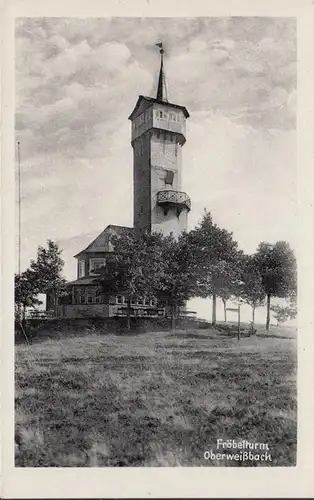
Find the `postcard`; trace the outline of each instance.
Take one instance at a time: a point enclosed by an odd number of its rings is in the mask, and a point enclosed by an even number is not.
[[[313,298],[313,123],[314,29],[313,2],[235,2],[114,1],[77,3],[59,2],[9,2],[3,8],[2,205],[2,498],[304,497],[313,495],[313,322],[311,317]]]

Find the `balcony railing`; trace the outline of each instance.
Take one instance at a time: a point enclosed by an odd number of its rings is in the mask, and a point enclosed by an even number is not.
[[[189,210],[191,209],[191,201],[188,195],[184,192],[177,191],[171,190],[164,190],[157,193],[157,203],[162,206],[172,205]]]

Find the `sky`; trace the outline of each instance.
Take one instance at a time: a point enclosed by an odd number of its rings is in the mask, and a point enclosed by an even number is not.
[[[162,40],[165,50],[164,61],[169,101],[187,107],[190,114],[187,125],[187,141],[183,149],[183,189],[192,199],[192,209],[189,215],[189,229],[199,222],[205,208],[211,212],[215,222],[232,232],[244,251],[252,254],[261,241],[287,240],[295,249],[296,241],[296,26],[294,18],[233,18],[19,18],[16,24],[16,140],[21,142],[21,268],[27,267],[30,259],[35,257],[37,248],[49,238],[58,241],[64,252],[66,278],[75,279],[76,263],[72,256],[83,248],[108,224],[133,226],[133,164],[129,116],[139,95],[155,96],[159,69],[159,50],[154,44]]]

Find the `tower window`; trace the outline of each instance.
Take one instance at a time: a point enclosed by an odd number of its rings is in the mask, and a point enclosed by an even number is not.
[[[174,177],[174,172],[169,170],[165,170],[165,184],[170,185],[172,186]]]
[[[162,118],[163,118],[163,112],[161,111],[159,111],[159,117]]]
[[[85,275],[85,260],[80,260],[79,263],[79,278],[84,277]]]
[[[97,274],[105,265],[105,259],[103,258],[91,258],[90,261],[90,274]]]

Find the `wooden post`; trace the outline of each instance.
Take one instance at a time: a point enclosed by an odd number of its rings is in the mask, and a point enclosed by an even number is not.
[[[238,340],[240,340],[240,305],[238,305]]]
[[[212,296],[212,325],[215,326],[216,326],[216,295],[215,291]]]
[[[171,309],[172,313],[172,322],[171,320],[172,326],[172,330],[175,330],[176,328],[176,306],[173,304]]]
[[[270,305],[271,295],[269,294],[267,294],[267,310],[266,327],[266,333],[268,333],[270,324]]]
[[[222,301],[223,301],[224,311],[224,322],[227,323],[227,304],[226,299],[223,298]]]

